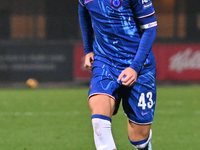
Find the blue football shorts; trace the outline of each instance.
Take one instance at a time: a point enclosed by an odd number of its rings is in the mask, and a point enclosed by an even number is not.
[[[155,106],[156,104],[156,86],[155,82],[156,70],[155,68],[143,74],[139,75],[137,80],[133,87],[129,87],[125,86],[121,84],[122,83],[117,81],[118,77],[122,70],[112,67],[100,61],[94,61],[93,68],[93,77],[92,75],[89,93],[89,97],[99,94],[103,94],[107,95],[115,100],[116,100],[116,108],[114,113],[117,113],[121,100],[124,112],[127,116],[129,120],[137,124],[149,124],[153,122]]]

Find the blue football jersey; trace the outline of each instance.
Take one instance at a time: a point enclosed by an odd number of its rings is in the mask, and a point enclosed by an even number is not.
[[[94,59],[102,61],[117,68],[117,67],[121,69],[130,66],[134,61],[136,54],[138,50],[142,34],[144,30],[152,28],[156,28],[157,24],[156,19],[152,19],[150,16],[154,15],[155,11],[152,4],[151,0],[79,0],[80,4],[87,9],[91,18],[91,22],[95,37],[92,50],[95,54]],[[156,64],[155,59],[152,50],[152,43],[149,47],[148,54],[143,56],[143,55],[139,56],[143,61],[138,63],[139,66],[143,66],[147,63],[152,69]]]

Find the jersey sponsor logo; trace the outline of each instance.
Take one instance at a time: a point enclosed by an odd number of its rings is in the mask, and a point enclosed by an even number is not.
[[[142,4],[145,4],[151,1],[152,0],[142,0]]]
[[[143,8],[144,9],[151,7],[153,5],[151,1],[152,0],[142,0]]]
[[[111,6],[116,9],[120,8],[122,5],[122,0],[111,0]]]
[[[152,6],[153,4],[151,2],[143,6],[143,9],[145,9]]]
[[[85,3],[86,4],[94,0],[85,0],[84,4]]]

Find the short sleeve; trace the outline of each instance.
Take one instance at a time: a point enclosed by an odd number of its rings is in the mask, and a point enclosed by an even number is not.
[[[153,15],[155,12],[153,5],[151,1],[152,0],[131,0],[132,4],[132,9],[137,19],[138,18],[143,18]]]

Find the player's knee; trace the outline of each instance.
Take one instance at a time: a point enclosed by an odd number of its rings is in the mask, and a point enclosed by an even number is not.
[[[141,148],[141,150],[146,148],[150,141],[152,137],[152,130],[150,130],[150,133],[148,138],[140,141],[132,141],[129,139],[131,144],[135,147],[135,148],[140,150]]]

